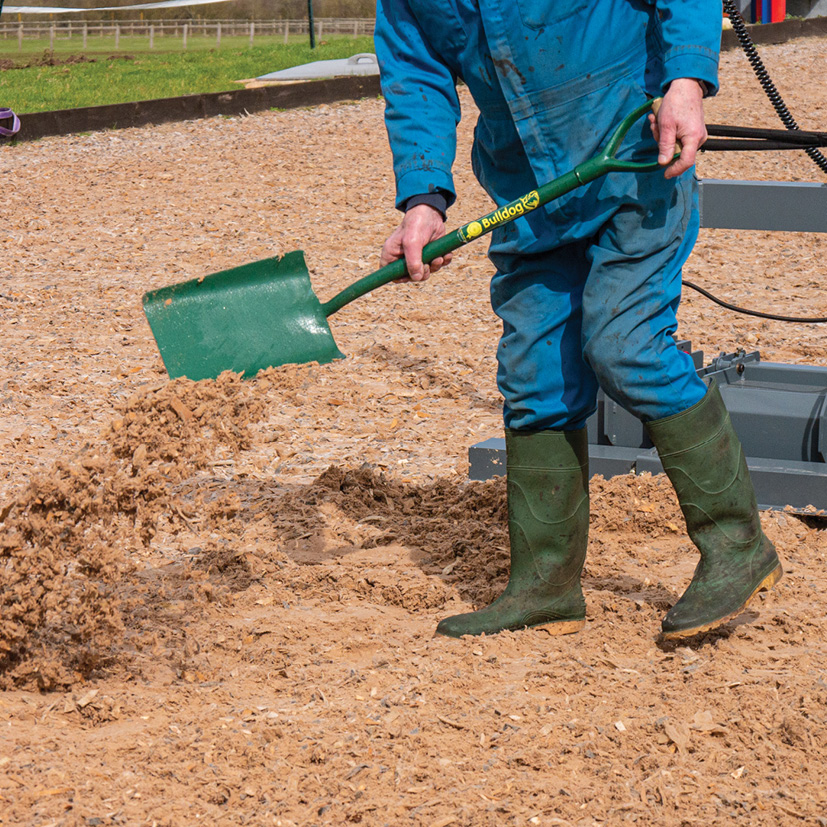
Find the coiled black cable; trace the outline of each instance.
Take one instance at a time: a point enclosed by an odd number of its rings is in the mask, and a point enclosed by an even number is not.
[[[783,124],[789,130],[798,130],[799,127],[770,77],[768,71],[759,55],[741,14],[733,0],[723,0],[723,6],[728,15],[739,42],[755,74]],[[826,175],[827,173],[827,158],[817,149],[812,146],[804,150]]]

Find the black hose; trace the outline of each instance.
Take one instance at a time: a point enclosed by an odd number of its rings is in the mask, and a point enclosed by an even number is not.
[[[707,131],[710,137],[701,147],[701,152],[714,151],[748,151],[802,149],[827,146],[827,132],[810,132],[799,130],[782,130],[711,124],[707,124]]]
[[[720,137],[777,140],[792,144],[820,146],[827,145],[827,132],[814,132],[798,130],[785,130],[714,124],[707,124],[706,128],[710,136]]]
[[[695,290],[715,303],[727,309],[743,314],[776,321],[798,323],[812,323],[816,324],[827,323],[827,317],[796,317],[767,313],[743,308],[725,301],[713,295],[713,294],[690,281],[683,280],[683,285]]]
[[[725,151],[745,151],[749,152],[760,151],[805,150],[809,147],[816,146],[826,146],[827,142],[815,143],[817,142],[791,143],[784,141],[754,140],[720,139],[710,138],[699,148],[702,152]]]
[[[723,0],[723,6],[728,15],[739,42],[749,61],[756,76],[782,122],[788,130],[798,130],[799,127],[772,81],[766,68],[758,53],[739,10],[735,4],[734,0]],[[809,147],[804,150],[826,175],[827,173],[827,159],[817,148]]]

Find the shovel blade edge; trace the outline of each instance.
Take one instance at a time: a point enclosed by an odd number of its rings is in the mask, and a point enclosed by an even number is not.
[[[262,369],[288,364],[300,364],[313,361],[324,363],[344,357],[337,347],[318,299],[313,291],[302,251],[294,251],[283,256],[266,259],[146,293],[143,298],[144,311],[170,378],[186,377],[193,380],[212,378],[227,370],[252,378]]]

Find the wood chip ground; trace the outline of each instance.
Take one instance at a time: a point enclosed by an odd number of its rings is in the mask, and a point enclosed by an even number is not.
[[[822,524],[775,512],[763,518],[787,568],[779,586],[726,628],[684,647],[656,643],[659,620],[690,579],[695,560],[671,492],[660,477],[593,481],[594,518],[585,581],[589,622],[579,635],[556,639],[539,630],[462,642],[431,637],[440,617],[492,599],[505,583],[508,562],[503,483],[467,484],[466,448],[502,431],[494,371],[498,325],[488,306],[485,243],[467,248],[425,286],[389,286],[342,310],[331,324],[346,361],[272,370],[255,380],[168,384],[139,302],[143,291],[295,249],[305,249],[316,293],[323,299],[376,267],[380,245],[398,219],[380,100],[50,139],[0,149],[0,324],[0,518],[3,522],[0,604],[0,825],[429,825],[826,825],[827,736],[827,535]],[[704,230],[686,275],[732,302],[779,313],[827,316],[827,241],[823,236]],[[680,313],[681,334],[707,353],[758,348],[766,360],[827,365],[827,326],[783,324],[734,315],[687,290]],[[802,128],[827,129],[826,40],[801,40],[761,51]],[[776,126],[773,113],[740,52],[723,55],[723,92],[707,105],[709,122]],[[825,181],[802,154],[702,156],[702,177]],[[468,162],[475,110],[464,93],[454,224],[488,211]]]

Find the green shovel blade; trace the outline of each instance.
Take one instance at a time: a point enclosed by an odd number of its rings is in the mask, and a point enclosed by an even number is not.
[[[313,291],[302,251],[294,251],[284,256],[267,259],[146,293],[143,298],[143,308],[170,378],[185,377],[195,380],[217,377],[222,371],[231,370],[252,378],[262,369],[291,363],[328,362],[343,357],[334,340],[320,303]]]

